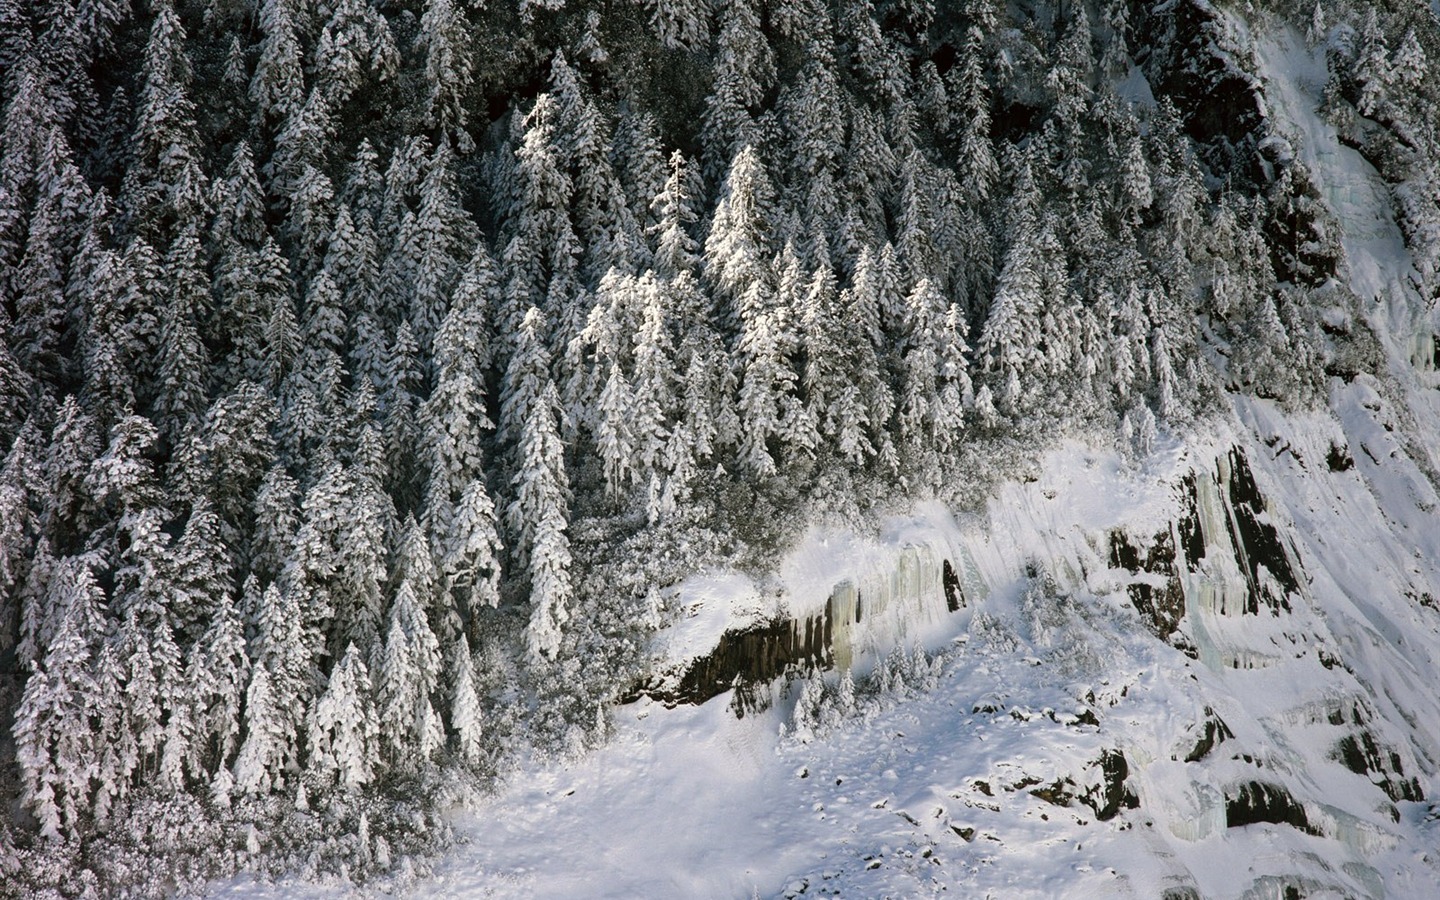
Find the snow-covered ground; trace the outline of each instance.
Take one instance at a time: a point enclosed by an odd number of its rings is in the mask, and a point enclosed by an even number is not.
[[[1037,481],[1004,485],[981,514],[959,520],[930,505],[871,534],[815,529],[788,555],[764,596],[751,580],[729,572],[698,575],[683,588],[681,606],[694,612],[656,645],[678,663],[705,653],[723,632],[775,614],[814,615],[843,583],[890,602],[847,633],[853,670],[867,673],[892,646],[929,649],[934,668],[891,695],[862,694],[859,710],[803,742],[789,728],[798,685],[775,689],[773,707],[736,718],[726,697],[671,709],[647,699],[616,710],[612,742],[581,760],[540,765],[512,775],[492,798],[452,814],[462,843],[429,864],[430,874],[375,886],[419,897],[1059,896],[1279,897],[1290,887],[1308,896],[1433,897],[1440,879],[1440,838],[1428,802],[1403,799],[1409,778],[1426,798],[1440,786],[1440,502],[1423,456],[1440,446],[1440,402],[1422,373],[1409,369],[1419,316],[1387,193],[1372,169],[1315,115],[1324,62],[1291,33],[1260,42],[1271,113],[1295,142],[1344,226],[1349,277],[1392,361],[1388,376],[1333,383],[1329,411],[1289,414],[1264,401],[1237,399],[1233,421],[1163,445],[1140,464],[1072,442],[1048,454]],[[1244,612],[1245,562],[1224,536],[1235,524],[1230,448],[1247,458],[1261,497],[1255,521],[1274,528],[1298,582],[1282,608]],[[1139,581],[1163,590],[1167,577],[1113,567],[1110,541],[1118,530],[1143,554],[1168,535],[1176,548],[1184,614],[1174,640],[1164,641],[1141,620],[1127,588]],[[244,880],[216,887],[219,896],[327,896],[345,892],[338,885],[264,885]],[[934,585],[941,558],[960,569],[966,606],[951,613]],[[1206,553],[1188,566],[1181,545],[1191,495]],[[1135,806],[1100,819],[1107,789],[1131,792]],[[1055,588],[1042,596],[1032,588],[1046,572]],[[1275,587],[1277,575],[1262,564],[1256,578]]]
[[[647,700],[617,710],[613,742],[583,760],[518,773],[482,805],[453,814],[463,843],[437,861],[429,877],[385,885],[412,896],[589,897],[772,897],[801,889],[816,896],[1154,896],[1189,885],[1206,897],[1240,896],[1256,886],[1328,888],[1337,896],[1425,896],[1440,879],[1427,805],[1402,802],[1392,808],[1378,787],[1334,760],[1334,747],[1360,723],[1430,794],[1440,739],[1440,615],[1406,594],[1440,595],[1440,529],[1434,528],[1435,496],[1369,430],[1376,414],[1354,386],[1336,394],[1340,416],[1287,417],[1262,402],[1241,406],[1242,430],[1166,447],[1138,468],[1075,443],[1051,453],[1035,483],[1006,485],[982,516],[961,523],[929,508],[875,536],[811,533],[781,569],[785,593],[805,612],[818,585],[858,578],[924,542],[970,558],[989,590],[959,613],[943,613],[915,638],[935,650],[935,683],[862,700],[860,711],[804,744],[787,731],[796,688],[767,711],[736,719],[725,697],[673,710]],[[1240,615],[1201,608],[1192,590],[1184,630],[1199,649],[1197,660],[1160,641],[1143,626],[1124,589],[1137,575],[1110,567],[1105,539],[1117,527],[1139,542],[1169,528],[1182,511],[1184,474],[1209,475],[1234,441],[1247,450],[1270,512],[1309,577],[1287,614]],[[1227,828],[1224,798],[1251,781],[1284,786],[1304,810],[1312,834],[1283,823]],[[1037,795],[1056,785],[1076,796],[1104,787],[1100,761],[1108,750],[1123,753],[1138,806],[1103,822],[1080,800],[1061,805]],[[749,581],[708,576],[690,585],[713,604],[727,592],[737,609],[755,601]],[[1052,571],[1063,600],[1025,601],[1029,560]],[[1188,763],[1212,714],[1230,735],[1200,759]],[[1335,473],[1325,462],[1329,446],[1349,440],[1356,467]],[[295,886],[236,884],[226,895],[291,894]]]

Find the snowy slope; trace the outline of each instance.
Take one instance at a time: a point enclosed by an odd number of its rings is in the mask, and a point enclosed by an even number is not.
[[[1357,774],[1332,757],[1343,737],[1363,730],[1429,795],[1440,710],[1435,691],[1440,614],[1406,595],[1440,589],[1440,531],[1417,532],[1412,556],[1396,535],[1406,524],[1382,512],[1375,493],[1411,489],[1403,469],[1360,464],[1334,473],[1322,460],[1342,425],[1328,416],[1291,419],[1255,403],[1240,409],[1251,430],[1167,450],[1138,470],[1074,444],[1051,454],[1037,483],[1007,486],[981,520],[951,525],[946,540],[967,549],[991,586],[990,594],[927,635],[938,648],[934,683],[862,700],[861,710],[805,744],[785,731],[795,691],[766,712],[735,719],[725,699],[671,709],[647,700],[619,709],[612,744],[582,761],[523,773],[481,807],[455,813],[465,843],[435,863],[433,875],[404,885],[415,896],[776,896],[789,887],[841,895],[1153,896],[1189,885],[1203,896],[1240,896],[1257,885],[1327,887],[1344,896],[1423,896],[1440,875],[1427,852],[1436,839],[1424,804],[1390,800],[1376,782],[1386,773]],[[1234,614],[1204,608],[1200,591],[1188,591],[1185,625],[1198,660],[1159,640],[1142,624],[1124,589],[1138,577],[1106,562],[1105,537],[1116,527],[1138,538],[1167,529],[1183,512],[1183,475],[1207,473],[1234,439],[1256,463],[1256,479],[1309,578],[1287,613]],[[1251,782],[1284,787],[1304,812],[1306,828],[1271,822],[1227,829],[1225,798]],[[1109,750],[1124,755],[1137,805],[1101,822],[1094,807],[1107,786],[1101,762]],[[820,544],[850,546],[857,536],[811,537],[786,566],[800,590],[815,574]],[[1035,604],[1023,600],[1028,560],[1044,560],[1064,599]],[[1227,738],[1190,763],[1211,719],[1223,722]],[[1434,512],[1412,503],[1414,528]],[[1279,429],[1289,446],[1270,449],[1266,439]],[[914,523],[896,523],[895,533],[914,540]]]
[[[726,633],[776,615],[813,616],[840,594],[889,598],[859,623],[837,629],[835,658],[866,674],[894,647],[928,649],[931,663],[901,669],[909,683],[884,694],[862,689],[857,709],[796,733],[791,719],[799,684],[769,686],[770,708],[736,718],[726,694],[697,707],[641,700],[615,711],[613,741],[587,758],[515,772],[491,799],[453,814],[462,843],[424,869],[377,886],[415,896],[584,897],[906,896],[1429,897],[1440,882],[1440,837],[1429,802],[1440,781],[1440,502],[1431,475],[1440,441],[1440,401],[1416,347],[1429,337],[1385,188],[1374,171],[1315,115],[1324,63],[1288,32],[1258,43],[1271,117],[1311,168],[1343,226],[1348,276],[1389,356],[1391,372],[1333,382],[1328,410],[1290,414],[1265,401],[1236,398],[1232,420],[1162,446],[1139,465],[1074,442],[1050,452],[1036,481],[1003,485],[982,514],[958,521],[942,508],[924,507],[872,534],[812,530],[777,570],[775,596],[735,573],[712,573],[686,583],[680,603],[693,612],[656,644],[681,669]],[[335,895],[343,885],[261,885],[245,881],[216,887],[220,896]],[[963,573],[964,607],[950,612],[935,579],[942,557]],[[1132,548],[1142,565],[1117,564],[1117,546]],[[839,673],[823,672],[832,693]]]

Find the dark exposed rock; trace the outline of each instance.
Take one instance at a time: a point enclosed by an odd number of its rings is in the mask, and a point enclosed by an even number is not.
[[[1205,161],[1217,172],[1245,171],[1261,161],[1253,146],[1266,118],[1258,80],[1238,63],[1225,38],[1225,26],[1217,9],[1205,0],[1163,0],[1141,19],[1137,41],[1139,60],[1157,96],[1167,96],[1175,102],[1186,132],[1200,144]]]
[[[1288,596],[1299,592],[1299,584],[1277,530],[1266,515],[1264,503],[1244,453],[1237,446],[1230,451],[1230,469],[1227,487],[1232,515],[1228,522],[1236,555],[1246,576],[1249,589],[1246,612],[1257,614],[1262,603],[1273,612],[1290,611]],[[1282,590],[1277,596],[1270,582],[1261,576],[1262,567]]]
[[[1100,822],[1112,819],[1123,809],[1136,809],[1139,805],[1138,797],[1128,785],[1129,766],[1122,751],[1112,749],[1104,751],[1099,759],[1092,764],[1100,770],[1099,783],[1083,792],[1072,778],[1066,777],[1028,790],[1031,795],[1057,806],[1069,806],[1076,802],[1089,807]],[[1026,787],[1039,782],[1026,778],[1016,787]]]
[[[1354,467],[1354,461],[1347,449],[1332,442],[1328,450],[1326,458],[1329,469],[1333,472],[1346,471]]]
[[[1075,724],[1080,725],[1088,725],[1098,728],[1100,724],[1099,720],[1093,710],[1085,709],[1076,715]]]
[[[948,609],[952,612],[958,611],[964,604],[964,600],[958,576],[950,560],[946,559],[943,563],[943,569],[942,582]],[[858,601],[857,603],[857,622],[858,620]]]
[[[751,692],[754,685],[763,684],[787,672],[829,668],[831,664],[832,628],[831,610],[829,605],[823,614],[802,619],[782,619],[723,634],[714,650],[694,661],[673,689],[646,688],[637,691],[635,696],[646,695],[667,703],[702,703],[735,687],[738,694]],[[752,703],[738,703],[737,712],[757,708]]]
[[[1175,564],[1175,551],[1174,542],[1167,528],[1157,534],[1149,550],[1143,556],[1122,530],[1111,532],[1111,565],[1138,574],[1158,575],[1166,579],[1163,589],[1144,581],[1135,581],[1128,585],[1127,591],[1132,603],[1154,633],[1163,640],[1170,640],[1178,628],[1184,613],[1184,597]]]
[[[1191,473],[1186,475],[1182,481],[1180,516],[1177,521],[1177,529],[1186,564],[1192,572],[1199,566],[1206,554],[1204,536],[1198,513],[1198,496],[1195,475]]]
[[[734,689],[733,707],[738,715],[760,710],[769,703],[769,694],[756,688],[784,675],[833,668],[834,627],[852,614],[840,604],[840,587],[849,585],[842,581],[821,614],[801,619],[779,619],[724,633],[713,651],[692,661],[675,686],[649,684],[632,689],[625,702],[645,696],[672,705],[682,703],[699,704]],[[957,611],[966,604],[959,577],[951,560],[943,560],[943,594],[948,611]],[[863,618],[864,596],[856,590],[852,618],[857,625]]]
[[[1077,787],[1071,779],[1065,778],[1044,786],[1033,788],[1029,791],[1035,797],[1057,806],[1068,806],[1077,798]]]
[[[1225,723],[1215,714],[1213,710],[1207,707],[1205,711],[1206,717],[1200,726],[1201,733],[1194,746],[1184,757],[1185,762],[1196,762],[1208,756],[1216,746],[1226,740],[1234,737],[1233,733]]]
[[[1367,728],[1341,738],[1330,756],[1341,762],[1351,771],[1368,777],[1382,789],[1394,801],[1417,801],[1424,798],[1417,779],[1405,777],[1401,759],[1395,751],[1384,752]]]
[[[1096,788],[1092,788],[1081,800],[1093,810],[1100,821],[1107,821],[1114,818],[1123,809],[1134,809],[1139,807],[1139,798],[1127,783],[1129,772],[1128,762],[1121,750],[1110,749],[1103,752],[1098,762],[1102,777],[1101,782]]]
[[[1226,795],[1226,811],[1227,827],[1231,828],[1260,823],[1283,824],[1292,826],[1308,834],[1319,835],[1319,831],[1310,822],[1303,808],[1283,786],[1251,780]]]

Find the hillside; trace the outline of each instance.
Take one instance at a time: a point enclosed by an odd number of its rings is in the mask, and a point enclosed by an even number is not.
[[[1434,882],[1440,666],[1440,92],[1437,11],[1421,3],[1243,7],[1206,3],[661,2],[272,0],[0,1],[0,322],[0,790],[0,895],[341,894],[353,885],[425,895],[842,895],[1423,896]]]

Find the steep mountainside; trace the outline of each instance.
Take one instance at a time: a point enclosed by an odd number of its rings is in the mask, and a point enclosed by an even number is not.
[[[515,895],[1037,894],[1421,896],[1436,882],[1432,798],[1440,765],[1440,317],[1440,24],[1428,3],[1021,2],[901,0],[0,0],[0,794],[0,893],[42,897],[343,889],[350,883]]]
[[[1440,763],[1440,527],[1431,449],[1440,445],[1433,344],[1411,261],[1380,175],[1315,114],[1324,84],[1323,59],[1283,26],[1262,37],[1262,93],[1271,127],[1307,165],[1340,230],[1341,274],[1362,299],[1358,322],[1335,317],[1330,328],[1370,328],[1384,355],[1379,371],[1332,378],[1325,404],[1300,411],[1243,395],[1205,426],[1125,457],[1076,439],[1043,456],[1027,479],[999,486],[982,509],[956,515],[933,503],[863,534],[837,525],[813,528],[764,579],[720,571],[682,583],[674,602],[685,614],[654,643],[663,662],[637,699],[617,710],[612,741],[591,757],[516,771],[499,794],[455,815],[462,842],[426,871],[391,882],[419,895],[632,896],[838,896],[1429,897],[1440,876],[1434,794]],[[267,889],[245,880],[224,888],[223,896],[266,895]]]

